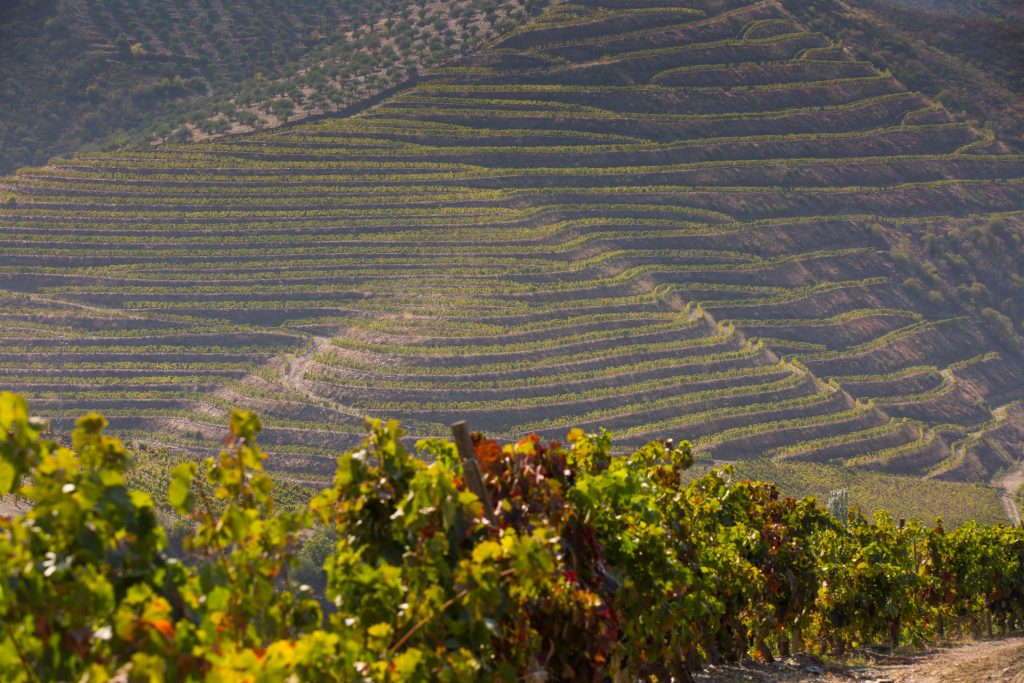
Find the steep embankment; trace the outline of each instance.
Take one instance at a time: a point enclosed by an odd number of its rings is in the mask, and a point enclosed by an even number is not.
[[[1011,406],[1003,419],[992,410],[1020,399],[1024,370],[1013,337],[996,338],[941,277],[913,288],[919,235],[934,227],[958,233],[999,219],[1007,244],[1019,250],[1024,232],[1024,161],[822,33],[808,30],[777,2],[608,0],[559,5],[466,63],[444,69],[357,116],[295,126],[279,132],[155,150],[76,156],[4,181],[17,203],[0,211],[0,274],[6,330],[0,360],[2,382],[27,393],[62,426],[85,408],[101,408],[119,429],[145,436],[173,429],[198,442],[217,441],[225,410],[242,403],[268,415],[268,441],[295,475],[317,477],[333,463],[323,447],[341,433],[357,436],[361,414],[396,416],[417,436],[443,433],[447,422],[464,417],[510,436],[533,430],[560,437],[569,425],[612,428],[625,446],[668,434],[690,437],[700,452],[727,459],[760,456],[953,479],[983,479],[1020,441],[1021,412]],[[38,296],[67,304],[37,306]]]

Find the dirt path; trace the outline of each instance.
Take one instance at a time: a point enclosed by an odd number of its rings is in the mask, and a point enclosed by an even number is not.
[[[324,403],[331,409],[342,415],[347,415],[362,420],[363,414],[329,398],[315,394],[303,383],[303,378],[307,370],[314,362],[315,356],[325,352],[333,346],[329,337],[314,336],[308,349],[299,354],[286,354],[284,362],[277,365],[281,383],[285,388],[302,396],[313,398]]]
[[[1024,464],[1018,464],[1002,477],[994,482],[998,490],[998,496],[1008,516],[1015,526],[1021,523],[1020,512],[1016,503],[1016,495],[1024,483]]]
[[[881,678],[897,683],[950,683],[991,681],[1024,682],[1024,637],[1005,640],[991,641],[956,647],[923,656],[922,660],[906,667],[887,667],[881,670],[892,675]]]
[[[868,662],[860,665],[826,665],[811,657],[800,655],[782,662],[767,664],[750,662],[740,666],[710,667],[694,677],[700,683],[960,683],[990,682],[1024,683],[1024,638],[1018,637],[937,648],[914,654],[890,654],[866,652],[860,654],[857,659]]]
[[[314,336],[309,348],[300,354],[287,354],[285,364],[280,373],[282,384],[287,388],[300,394],[308,393],[302,384],[303,376],[317,354],[325,352],[331,345],[331,339],[324,337]]]

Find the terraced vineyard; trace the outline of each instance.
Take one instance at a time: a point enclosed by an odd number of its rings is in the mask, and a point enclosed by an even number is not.
[[[999,220],[1007,248],[1020,250],[1024,227],[1024,159],[847,50],[832,37],[806,30],[777,3],[736,0],[604,0],[554,4],[540,17],[467,62],[444,69],[360,115],[188,146],[76,156],[1,181],[13,200],[0,213],[0,285],[4,324],[0,384],[23,392],[62,429],[85,409],[101,409],[120,432],[154,442],[216,443],[229,406],[246,405],[263,413],[278,466],[299,482],[335,469],[324,444],[361,433],[363,415],[395,416],[417,436],[441,434],[455,418],[490,425],[509,437],[533,430],[557,438],[570,426],[612,428],[623,448],[666,435],[687,437],[703,454],[724,459],[770,457],[956,480],[984,481],[1019,457],[1024,431],[1024,362],[1013,336],[996,337],[941,277],[910,288],[922,236],[932,230],[961,232]]]

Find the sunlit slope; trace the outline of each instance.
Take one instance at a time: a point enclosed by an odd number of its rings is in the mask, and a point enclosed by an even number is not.
[[[3,181],[17,205],[0,210],[0,282],[4,323],[0,383],[24,392],[61,427],[84,409],[101,408],[117,428],[158,441],[170,433],[198,440],[218,439],[225,410],[245,404],[267,415],[268,440],[297,477],[334,469],[322,446],[338,432],[360,434],[362,415],[397,416],[415,436],[443,433],[447,422],[462,418],[515,436],[532,430],[558,437],[571,425],[611,428],[624,446],[667,435],[689,437],[701,451],[727,460],[764,455],[955,479],[985,477],[1002,465],[1021,434],[1024,369],[1017,350],[990,337],[967,308],[905,289],[911,266],[892,254],[929,225],[960,231],[1000,216],[1011,236],[1022,233],[1024,160],[819,34],[807,31],[774,3],[608,1],[558,6],[465,65],[444,70],[361,115],[220,142],[114,154],[83,154]]]

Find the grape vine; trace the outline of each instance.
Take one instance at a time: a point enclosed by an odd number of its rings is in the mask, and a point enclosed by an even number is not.
[[[571,430],[564,445],[531,436],[506,445],[474,433],[471,450],[484,481],[474,494],[457,447],[446,439],[425,439],[409,450],[397,422],[368,421],[363,445],[340,456],[334,481],[306,506],[278,509],[257,437],[262,424],[251,412],[233,412],[227,446],[217,457],[177,465],[169,476],[168,501],[190,525],[183,539],[184,560],[171,557],[153,498],[126,485],[133,458],[95,413],[79,419],[69,448],[50,440],[22,397],[3,392],[0,396],[0,495],[18,494],[32,503],[22,515],[0,518],[0,675],[5,680],[295,680],[378,681],[603,680],[606,676],[687,680],[702,664],[782,656],[798,650],[835,653],[866,644],[913,644],[947,636],[954,628],[1009,632],[1024,624],[1024,529],[968,523],[954,529],[898,523],[884,513],[870,520],[854,510],[838,520],[813,499],[783,498],[772,484],[737,479],[729,468],[716,469],[687,483],[682,473],[694,463],[689,442],[653,441],[628,456],[613,456],[611,434]],[[333,533],[321,588],[297,582],[302,540],[326,530]]]

